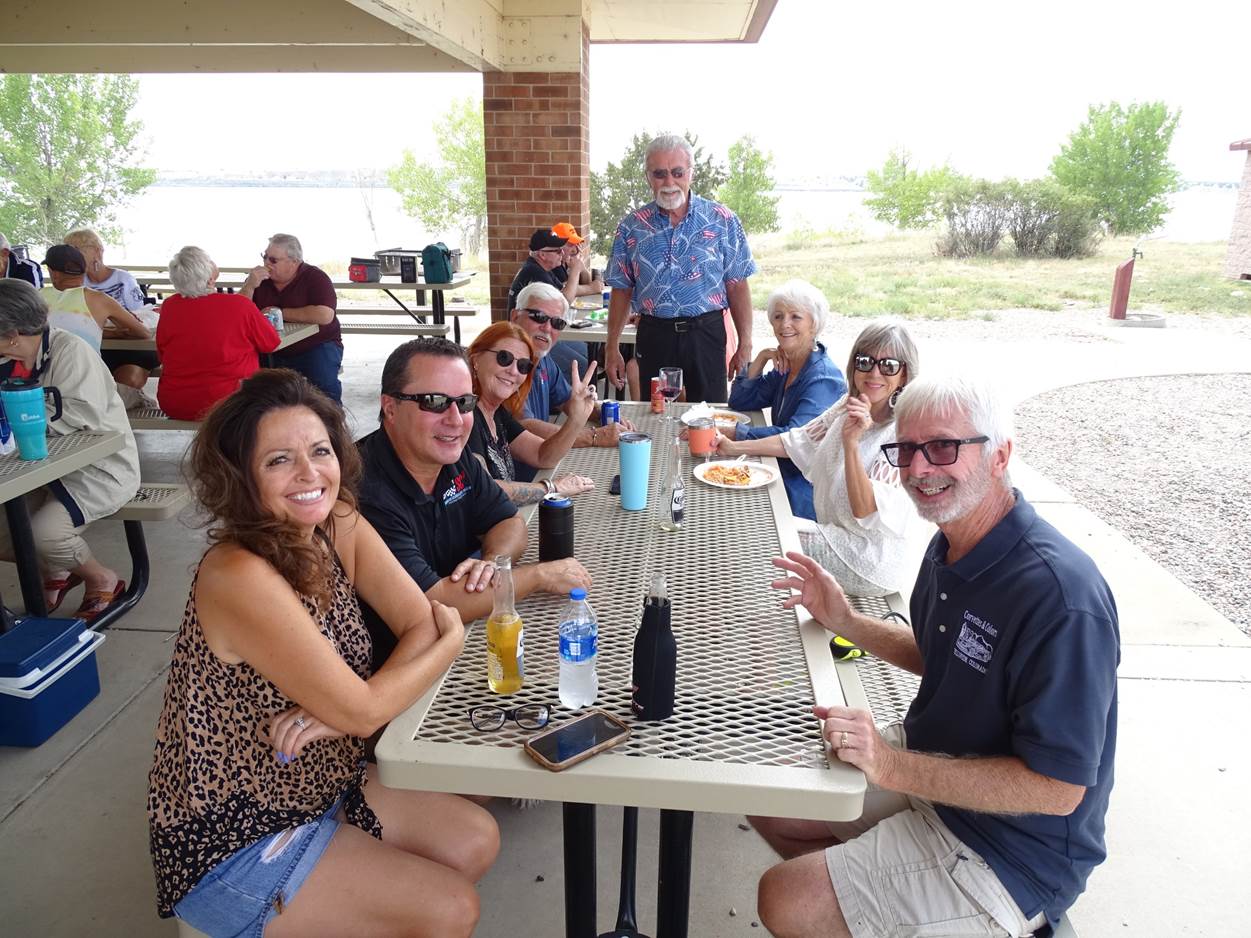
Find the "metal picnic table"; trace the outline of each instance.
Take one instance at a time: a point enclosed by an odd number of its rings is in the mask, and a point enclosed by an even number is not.
[[[382,782],[391,787],[563,801],[564,807],[566,938],[594,938],[596,931],[594,806],[601,803],[662,809],[657,938],[674,938],[687,934],[693,811],[847,820],[860,816],[865,788],[863,773],[828,756],[812,703],[867,706],[855,668],[836,672],[826,632],[801,609],[783,610],[770,559],[800,545],[781,482],[749,490],[718,489],[689,478],[684,529],[672,534],[659,531],[656,523],[667,450],[662,420],[643,404],[621,403],[622,415],[653,436],[652,487],[648,510],[627,513],[607,490],[619,463],[615,449],[573,449],[558,470],[592,476],[597,490],[575,497],[575,553],[595,578],[589,597],[600,623],[599,696],[595,705],[631,723],[632,735],[625,743],[561,773],[548,772],[529,759],[520,747],[527,733],[511,724],[493,733],[476,732],[466,716],[472,706],[499,701],[486,688],[484,630],[479,622],[468,630],[464,650],[440,682],[391,723],[375,750]],[[635,721],[629,707],[632,644],[652,571],[666,573],[678,650],[677,698],[673,717],[657,724]],[[572,715],[557,703],[557,624],[564,597],[533,595],[517,605],[526,627],[526,685],[507,705],[530,702],[552,705],[554,725]],[[536,560],[534,536],[524,560]],[[688,479],[694,461],[683,453]]]

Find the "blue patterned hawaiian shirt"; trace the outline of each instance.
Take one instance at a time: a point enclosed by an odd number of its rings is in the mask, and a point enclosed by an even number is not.
[[[675,227],[655,202],[634,211],[619,222],[605,283],[610,287],[632,290],[632,309],[637,312],[662,318],[691,317],[728,307],[727,285],[748,278],[757,271],[741,223],[735,214],[725,206],[691,193],[686,217]]]

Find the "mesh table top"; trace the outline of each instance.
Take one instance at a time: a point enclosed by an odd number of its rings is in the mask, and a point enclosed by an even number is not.
[[[47,438],[48,458],[34,461],[21,460],[16,451],[0,457],[0,502],[5,502],[49,483],[121,449],[124,443],[123,434],[114,431],[100,432],[83,431],[61,436],[51,436]]]
[[[782,482],[740,492],[709,486],[691,477],[692,458],[685,451],[686,519],[681,532],[665,533],[656,526],[668,453],[663,422],[643,404],[621,403],[622,414],[653,438],[651,485],[647,510],[628,513],[606,489],[619,464],[616,449],[573,449],[557,471],[592,476],[597,490],[574,498],[575,554],[595,578],[588,599],[599,618],[599,697],[594,705],[627,720],[633,731],[626,743],[562,773],[551,773],[535,765],[520,748],[529,733],[510,723],[497,732],[478,732],[468,723],[467,710],[481,704],[549,703],[555,725],[572,715],[557,703],[557,623],[566,598],[536,594],[517,604],[525,625],[526,685],[517,695],[497,698],[486,687],[484,628],[478,622],[468,631],[464,650],[440,684],[392,723],[377,750],[384,783],[396,786],[601,803],[838,819],[858,816],[865,784],[861,772],[827,757],[811,704],[845,702],[823,629],[781,607],[782,594],[770,588],[776,570],[769,561],[784,550],[799,550]],[[652,571],[666,573],[679,656],[674,717],[656,724],[633,720],[629,705],[632,644]],[[536,560],[536,535],[523,561]]]

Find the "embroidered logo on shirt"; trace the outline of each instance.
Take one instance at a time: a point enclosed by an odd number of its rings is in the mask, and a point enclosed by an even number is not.
[[[454,504],[469,494],[470,490],[466,483],[465,474],[461,473],[454,478],[452,484],[443,494],[443,503],[445,507]]]
[[[966,609],[953,653],[955,657],[981,673],[986,673],[986,666],[993,656],[994,648],[989,639],[997,638],[998,628]]]

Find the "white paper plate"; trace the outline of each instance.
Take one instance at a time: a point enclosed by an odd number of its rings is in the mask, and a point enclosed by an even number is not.
[[[748,415],[722,407],[713,407],[709,409],[692,407],[682,414],[680,418],[684,424],[690,425],[691,420],[703,417],[712,417],[719,423],[725,423],[732,417],[736,423],[746,423],[750,425],[751,419]]]
[[[734,485],[718,481],[707,477],[708,471],[714,467],[736,465],[736,460],[720,460],[706,463],[699,463],[694,466],[693,473],[695,477],[706,484],[716,487],[734,490],[744,490],[757,488],[768,485],[777,480],[778,474],[773,470],[759,463],[744,462],[739,465],[749,470],[751,477],[750,483],[746,485]]]

